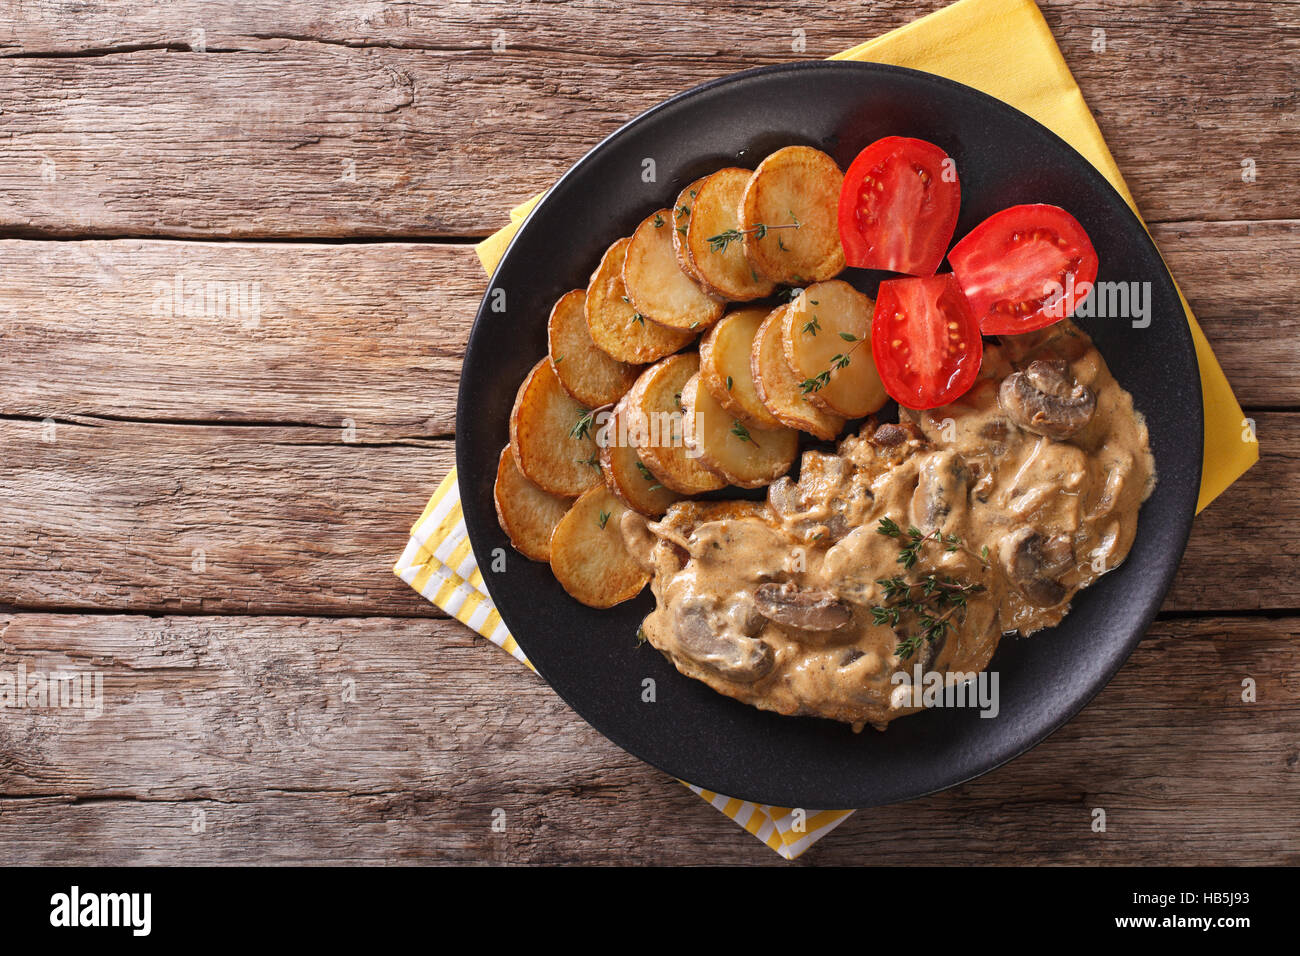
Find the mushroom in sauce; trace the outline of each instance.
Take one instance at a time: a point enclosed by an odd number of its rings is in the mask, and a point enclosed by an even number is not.
[[[1035,528],[1024,527],[1006,536],[1003,540],[1000,556],[1009,578],[1031,604],[1040,607],[1052,607],[1060,604],[1068,594],[1067,588],[1056,578],[1072,567],[1074,556],[1068,537],[1059,534],[1048,539]]]
[[[896,695],[894,678],[914,672],[977,673],[986,667],[1003,633],[1030,634],[1062,620],[1074,595],[1123,561],[1133,542],[1139,508],[1156,482],[1145,423],[1083,332],[1064,321],[1059,328],[986,346],[981,381],[957,403],[923,412],[903,411],[899,424],[865,423],[860,435],[845,437],[834,454],[809,449],[796,482],[784,478],[770,485],[767,502],[680,501],[659,521],[624,521],[629,544],[644,554],[648,543],[656,607],[643,623],[646,638],[683,673],[745,703],[784,714],[811,715],[880,728],[917,708]],[[900,602],[955,588],[963,597],[958,605],[916,604],[895,614]],[[923,615],[946,615],[952,626],[928,632]]]
[[[770,582],[760,585],[755,591],[755,601],[760,614],[777,625],[798,630],[822,632],[838,630],[851,622],[852,609],[829,591],[813,588],[802,588],[791,582],[780,584]]]
[[[1090,388],[1074,381],[1064,360],[1033,360],[1025,370],[1012,373],[1003,380],[998,393],[999,404],[1012,420],[1026,430],[1057,440],[1064,440],[1080,432],[1091,420],[1096,408],[1096,395]]]
[[[694,602],[684,606],[675,623],[677,648],[690,659],[711,669],[726,679],[741,682],[751,682],[759,679],[771,671],[774,664],[773,647],[766,642],[740,632],[728,615],[711,613],[703,602]]]

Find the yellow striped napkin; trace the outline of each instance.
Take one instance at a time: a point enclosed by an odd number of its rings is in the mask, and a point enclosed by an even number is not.
[[[886,63],[930,72],[976,88],[1023,111],[1060,135],[1098,168],[1133,207],[1132,199],[1104,140],[1046,24],[1032,0],[962,0],[892,32],[832,57]],[[466,537],[454,470],[444,479],[411,531],[411,540],[393,570],[427,598],[529,666],[529,662],[503,624],[487,594]],[[1243,441],[1243,414],[1209,345],[1184,298],[1184,305],[1200,364],[1205,410],[1205,460],[1198,512],[1258,460],[1258,444]],[[795,858],[846,819],[852,811],[805,811],[751,804],[684,784],[788,860]],[[539,200],[539,195],[510,211],[511,223],[475,247],[485,270],[491,274],[523,220]]]

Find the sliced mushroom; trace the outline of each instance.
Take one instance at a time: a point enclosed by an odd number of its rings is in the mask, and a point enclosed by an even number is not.
[[[769,505],[777,516],[783,519],[798,515],[803,509],[803,503],[799,494],[799,488],[789,476],[784,476],[769,484],[767,491]]]
[[[1066,571],[1073,562],[1073,552],[1068,538],[1060,534],[1048,540],[1039,530],[1027,526],[1003,538],[1000,555],[1008,576],[1028,601],[1035,606],[1050,607],[1060,604],[1066,597],[1067,589],[1055,578]]]
[[[848,624],[852,618],[852,609],[830,592],[818,589],[801,588],[792,582],[782,584],[766,583],[755,589],[755,600],[759,613],[780,626],[801,630],[822,632],[836,630]]]
[[[914,524],[925,532],[943,528],[955,509],[963,509],[966,504],[970,473],[958,455],[951,450],[944,450],[928,455],[921,464],[917,487],[911,502],[911,517]]]
[[[906,662],[915,667],[919,665],[922,674],[929,672],[931,668],[942,652],[947,642],[948,634],[945,630],[935,641],[924,641],[915,661]]]
[[[690,604],[682,608],[675,618],[674,627],[678,653],[713,670],[726,679],[747,683],[761,679],[772,670],[775,660],[773,647],[765,641],[738,633],[725,625],[725,620],[715,620],[703,604]]]
[[[1092,418],[1096,407],[1096,394],[1085,385],[1075,383],[1064,360],[1034,360],[1025,370],[1008,375],[1001,384],[998,397],[1001,408],[1021,427],[1034,433],[1058,440],[1066,439],[1082,430]]]
[[[870,439],[871,444],[879,448],[894,448],[904,443],[914,436],[914,432],[910,429],[903,425],[891,423],[885,423],[876,428]]]

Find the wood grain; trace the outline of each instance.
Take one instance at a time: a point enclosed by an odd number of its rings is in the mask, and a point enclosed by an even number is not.
[[[285,21],[281,4],[186,1],[159,11],[144,2],[98,9],[81,23],[52,3],[14,8],[0,30],[0,44],[12,53],[0,75],[6,139],[0,162],[0,232],[17,236],[143,235],[261,237],[420,236],[483,235],[505,222],[505,208],[549,186],[577,158],[632,117],[676,92],[749,66],[823,57],[942,5],[895,3],[856,7],[851,18],[834,6],[769,2],[703,5],[686,17],[677,3],[477,4],[305,4]],[[1240,15],[1228,4],[1090,2],[1047,5],[1045,13],[1148,220],[1293,219],[1299,206],[1295,73],[1297,4],[1258,4]],[[1242,160],[1255,161],[1257,181],[1242,182]],[[1106,52],[1094,52],[1095,29],[1106,31]]]
[[[442,614],[390,572],[424,503],[453,464],[452,442],[414,440],[374,445],[347,441],[339,428],[156,425],[90,420],[54,425],[53,435],[43,422],[0,421],[0,525],[7,529],[0,547],[0,606],[215,613]]]
[[[454,622],[380,619],[211,618],[25,614],[0,617],[0,670],[100,672],[104,690],[103,715],[91,721],[72,711],[7,710],[0,724],[0,835],[10,863],[615,862],[777,863],[779,858],[668,777],[629,757],[586,726],[537,677]],[[1084,712],[1037,749],[977,781],[906,805],[860,812],[804,857],[804,862],[1181,864],[1300,861],[1300,824],[1291,808],[1299,764],[1300,618],[1269,620],[1210,619],[1160,623],[1116,678]],[[1106,833],[1091,831],[1093,808],[1106,809]],[[1241,702],[1242,680],[1256,681],[1257,702]],[[505,811],[505,832],[490,827],[497,808]]]
[[[460,245],[397,243],[332,245],[138,241],[41,242],[0,240],[0,341],[5,349],[6,375],[0,383],[0,414],[33,418],[108,417],[151,421],[303,424],[338,430],[351,420],[360,440],[369,442],[448,436],[453,432],[456,389],[466,339],[487,280],[471,247]],[[1300,406],[1300,379],[1293,364],[1300,345],[1295,303],[1300,297],[1300,221],[1170,224],[1152,230],[1244,405],[1273,408]],[[241,291],[250,306],[246,315],[218,315],[205,296],[209,284]],[[203,309],[175,308],[177,277],[185,290],[205,290]],[[1267,255],[1271,268],[1259,269],[1259,255]]]
[[[1156,225],[1150,230],[1173,275],[1193,309],[1240,403],[1247,408],[1293,406],[1300,402],[1300,379],[1295,360],[1300,339],[1300,320],[1294,303],[1300,302],[1300,219],[1273,222],[1175,223]]]
[[[392,244],[363,245],[140,242],[40,242],[0,240],[0,338],[5,350],[6,377],[0,384],[0,413],[39,418],[83,415],[168,421],[307,424],[338,432],[351,421],[361,442],[451,435],[457,390],[467,334],[487,281],[471,246]],[[248,308],[234,315],[229,294],[223,316],[217,291],[234,291]],[[177,303],[177,281],[186,295],[197,290],[197,298]]]
[[[451,441],[346,442],[340,428],[163,425],[85,419],[53,427],[38,421],[0,420],[0,524],[7,532],[0,546],[0,603],[23,609],[95,608],[143,612],[355,614],[433,614],[437,611],[389,573],[416,516],[454,459]],[[1300,415],[1268,412],[1256,416],[1263,460],[1199,517],[1165,611],[1287,610],[1300,608],[1300,581],[1292,572],[1300,552],[1293,530],[1300,522]],[[193,570],[201,552],[203,571]]]

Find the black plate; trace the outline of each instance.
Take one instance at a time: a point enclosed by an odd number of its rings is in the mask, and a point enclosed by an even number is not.
[[[1189,330],[1171,279],[1143,227],[1112,187],[1071,147],[1029,117],[982,93],[928,74],[875,64],[818,62],[756,69],[707,84],[654,107],[608,138],[573,167],[528,217],[497,269],[471,332],[460,387],[457,420],[457,461],[467,529],[492,597],[505,622],[539,672],[574,710],[617,745],[678,778],[730,796],[786,807],[863,808],[915,797],[979,776],[1037,744],[1081,709],[1105,684],[1141,640],[1175,574],[1190,529],[1201,471],[1202,411],[1198,370]],[[530,562],[511,550],[495,516],[491,490],[516,388],[545,350],[549,307],[564,291],[584,285],[606,247],[655,209],[670,204],[683,184],[727,164],[753,166],[781,145],[806,144],[825,149],[845,169],[861,148],[883,135],[913,136],[936,142],[956,160],[963,190],[957,239],[989,215],[1014,203],[1057,203],[1077,216],[1098,248],[1101,280],[1150,282],[1152,291],[1151,325],[1140,330],[1120,318],[1081,321],[1148,421],[1160,483],[1142,510],[1136,542],[1125,565],[1079,596],[1063,625],[1028,639],[1004,640],[990,666],[1000,674],[1000,716],[989,720],[972,709],[932,710],[897,721],[884,734],[813,718],[788,718],[744,706],[682,676],[651,646],[638,648],[634,632],[653,603],[649,593],[609,611],[591,610],[566,596],[545,565]],[[880,274],[852,271],[845,275],[872,296]],[[644,679],[656,680],[657,702],[642,702]],[[506,548],[506,571],[493,572],[489,556]],[[505,290],[506,312],[492,311],[493,289]],[[656,182],[642,181],[647,159],[654,162]]]

